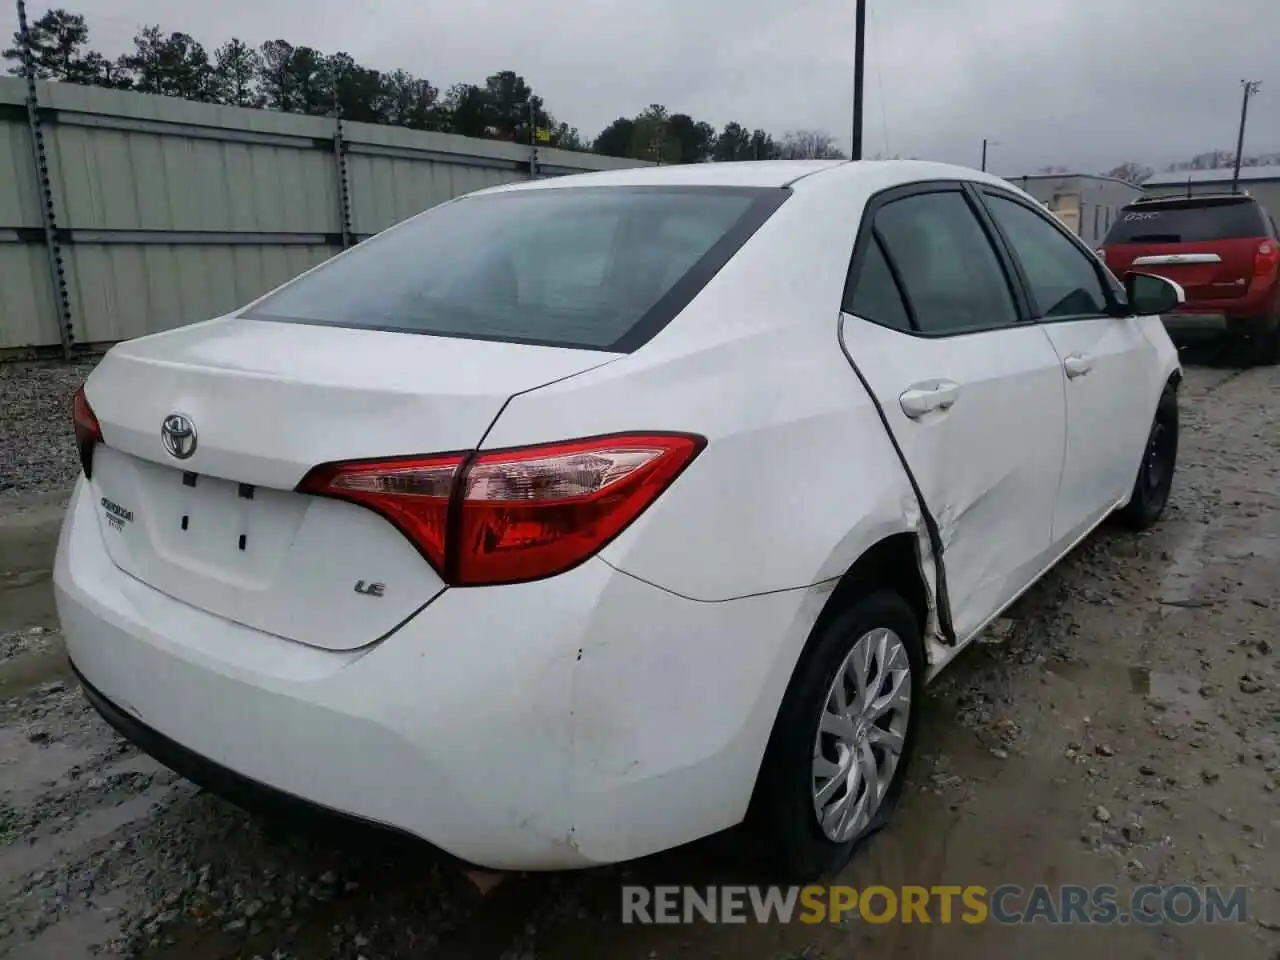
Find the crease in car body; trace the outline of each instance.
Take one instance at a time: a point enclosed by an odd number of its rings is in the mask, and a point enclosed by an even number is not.
[[[849,350],[845,333],[846,315],[841,311],[837,323],[837,338],[842,352],[875,411],[914,494],[914,509],[904,508],[904,517],[916,534],[922,576],[930,606],[929,628],[926,632],[926,649],[931,665],[938,669],[949,660],[957,644],[946,587],[946,576],[943,558],[945,544],[936,520],[931,514],[921,489],[911,469],[905,454],[877,396]]]
[[[960,648],[953,640],[944,624],[944,613],[940,600],[938,573],[941,567],[941,559],[935,556],[932,537],[918,501],[906,500],[903,505],[903,515],[914,534],[917,564],[923,586],[926,605],[926,616],[922,631],[925,647],[926,659],[930,669],[926,679],[932,679],[954,656]]]
[[[956,490],[953,497],[941,506],[937,514],[938,527],[944,550],[952,543],[960,529],[981,529],[985,524],[981,514],[989,510],[999,511],[1003,509],[998,502],[993,503],[993,499],[998,499],[1008,484],[1017,486],[1017,470],[1011,467],[980,487]],[[1000,550],[981,552],[984,574],[976,579],[975,590],[981,590],[999,578],[1001,559]]]

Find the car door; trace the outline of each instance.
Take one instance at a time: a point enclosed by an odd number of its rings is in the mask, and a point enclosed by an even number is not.
[[[968,637],[1024,588],[1048,563],[1053,509],[1062,466],[1066,420],[1059,359],[1040,326],[1024,321],[1025,306],[1009,263],[1003,259],[975,200],[960,183],[911,184],[876,196],[865,212],[847,284],[840,332],[846,353],[874,397],[940,536],[953,627],[961,640]]]
[[[1153,364],[1156,347],[1143,335],[1138,318],[1110,316],[1107,278],[1095,256],[1049,218],[1017,196],[994,188],[982,189],[983,202],[1008,247],[1027,290],[1033,317],[1046,332],[1061,362],[1067,409],[1066,454],[1062,482],[1054,512],[1053,537],[1064,548],[1085,534],[1114,509],[1133,487],[1156,403],[1141,372]]]

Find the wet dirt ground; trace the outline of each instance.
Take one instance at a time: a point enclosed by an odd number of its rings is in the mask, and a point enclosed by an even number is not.
[[[1098,927],[884,924],[638,927],[619,923],[620,883],[711,884],[752,880],[723,837],[624,867],[506,882],[487,898],[418,850],[376,851],[348,837],[300,834],[248,816],[180,779],[119,740],[85,703],[66,669],[48,582],[62,495],[23,493],[0,498],[0,957],[66,959],[97,955],[193,960],[451,957],[638,958],[712,957],[775,960],[869,957],[1076,957],[1089,950],[1128,957],[1280,958],[1280,671],[1276,671],[1280,593],[1280,368],[1243,371],[1190,366],[1182,393],[1182,449],[1171,507],[1159,527],[1139,537],[1106,526],[1036,586],[982,642],[965,651],[929,691],[917,760],[896,818],[833,882],[866,885],[1114,884],[1123,891],[1142,883],[1247,886],[1249,915],[1245,923]]]

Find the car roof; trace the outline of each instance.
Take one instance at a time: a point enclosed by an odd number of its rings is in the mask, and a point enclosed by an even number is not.
[[[900,183],[928,180],[959,179],[986,182],[1016,193],[1022,192],[1002,178],[960,166],[922,161],[775,160],[711,163],[657,165],[596,172],[512,183],[477,191],[474,195],[500,192],[596,186],[707,186],[780,188],[804,181],[806,185],[839,181],[847,186],[864,184],[878,189]]]
[[[1258,203],[1255,198],[1246,193],[1223,193],[1194,194],[1189,196],[1179,195],[1144,197],[1131,202],[1126,207],[1138,208],[1163,205],[1174,206],[1193,206],[1200,202],[1212,205],[1222,205],[1226,203]]]

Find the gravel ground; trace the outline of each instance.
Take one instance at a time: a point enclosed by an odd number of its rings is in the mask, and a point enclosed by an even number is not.
[[[898,815],[838,879],[851,885],[1053,883],[1248,885],[1250,918],[1245,924],[1142,927],[927,927],[908,925],[633,927],[617,923],[620,882],[741,883],[744,870],[716,840],[618,868],[504,883],[487,899],[417,849],[375,849],[360,838],[288,831],[203,793],[120,741],[89,709],[67,674],[47,581],[61,497],[24,493],[0,501],[0,956],[36,960],[90,955],[191,960],[443,957],[492,958],[652,958],[712,956],[766,960],[860,957],[1070,958],[1101,949],[1116,956],[1280,960],[1280,681],[1276,657],[1280,572],[1280,369],[1234,371],[1191,367],[1183,390],[1181,463],[1169,512],[1158,528],[1139,536],[1104,528],[1051,573],[938,680],[924,704],[921,750]],[[75,473],[66,402],[79,374],[42,367],[20,375],[0,369],[6,396],[38,396],[42,412],[1,428],[0,449],[10,490],[63,485]],[[30,445],[16,470],[5,453],[20,441]]]
[[[53,363],[0,363],[0,465],[0,494],[50,490],[72,485],[79,470],[71,418],[71,396],[92,370],[95,360],[87,360],[71,364]]]

